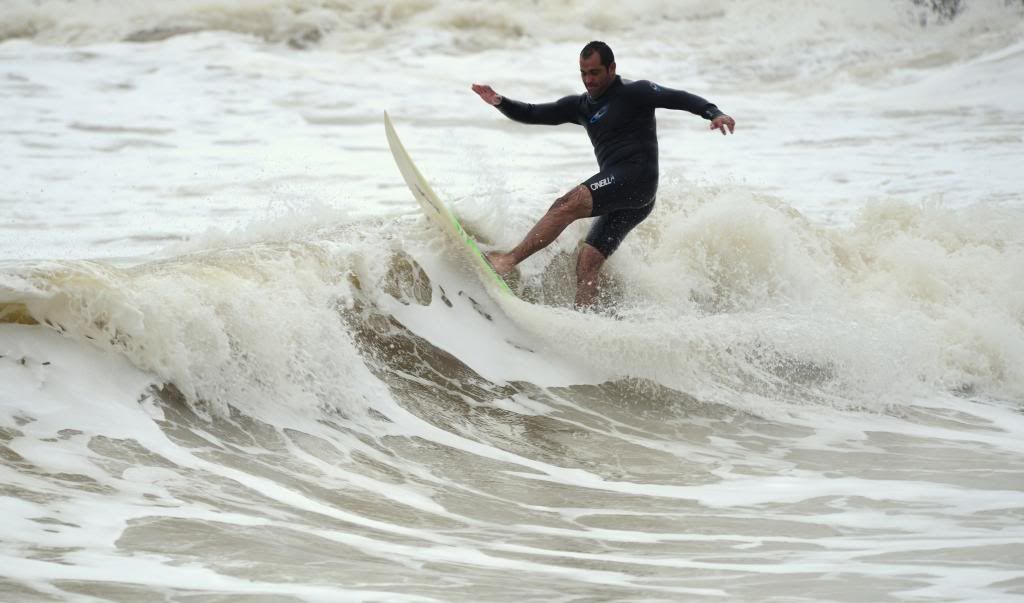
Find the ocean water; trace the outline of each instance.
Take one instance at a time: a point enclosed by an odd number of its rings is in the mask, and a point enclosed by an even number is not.
[[[639,0],[622,7],[603,2],[182,0],[177,2],[0,0],[0,601],[336,602],[1017,601],[1024,599],[1024,308],[1024,5],[1002,0],[947,2],[956,15],[906,0],[730,2]],[[611,43],[622,76],[689,90],[712,100],[738,120],[736,135],[722,138],[696,116],[660,110],[661,184],[656,209],[608,263],[596,312],[571,310],[573,258],[588,225],[576,224],[510,279],[518,299],[493,300],[450,244],[420,213],[388,153],[381,117],[386,109],[422,172],[486,248],[511,247],[557,196],[596,171],[590,144],[576,126],[532,127],[509,122],[469,91],[479,81],[513,98],[542,102],[580,91],[576,53],[591,38]]]

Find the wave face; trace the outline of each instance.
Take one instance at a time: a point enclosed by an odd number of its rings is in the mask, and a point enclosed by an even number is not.
[[[634,2],[611,11],[605,3],[184,1],[171,3],[4,1],[0,15],[0,492],[0,601],[652,601],[1017,601],[1024,592],[1024,419],[1024,211],[1018,176],[1024,129],[1024,7],[1004,0],[961,2]],[[723,138],[694,116],[658,111],[662,177],[654,211],[607,263],[595,312],[572,311],[574,261],[588,224],[578,222],[510,279],[518,298],[492,300],[449,242],[420,213],[393,166],[379,119],[388,109],[420,169],[487,249],[513,246],[556,197],[594,172],[591,148],[578,128],[529,128],[507,122],[468,91],[470,81],[488,81],[515,98],[541,102],[579,91],[575,54],[592,37],[611,41],[624,76],[656,79],[707,96],[738,119],[737,136]]]
[[[1017,283],[1024,263],[1024,215],[1011,208],[930,208],[890,202],[867,205],[849,228],[819,227],[777,200],[743,191],[689,189],[661,195],[658,220],[645,221],[609,268],[596,314],[571,312],[573,248],[559,249],[512,279],[520,299],[497,305],[470,283],[457,280],[457,257],[438,254],[445,241],[414,216],[399,222],[360,219],[329,227],[313,224],[300,236],[291,224],[288,237],[276,242],[218,243],[215,247],[131,266],[75,261],[30,263],[9,269],[3,282],[2,313],[5,322],[39,324],[116,351],[181,391],[187,400],[214,402],[221,408],[255,398],[276,397],[310,378],[312,385],[344,365],[391,369],[386,346],[367,328],[382,323],[426,330],[440,347],[512,345],[521,336],[530,354],[584,366],[602,379],[643,378],[747,411],[751,399],[879,410],[938,392],[1024,400],[1024,375],[1012,368],[1024,361]],[[360,397],[343,389],[286,394],[308,398],[302,406],[319,407],[328,399]],[[475,370],[503,380],[528,378],[518,368],[484,363]],[[454,325],[484,317],[488,332],[478,335]],[[331,377],[338,385],[373,378],[342,372]],[[422,257],[425,237],[434,250]],[[456,309],[455,297],[473,299]]]

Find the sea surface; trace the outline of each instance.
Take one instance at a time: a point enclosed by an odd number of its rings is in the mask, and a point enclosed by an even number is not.
[[[629,3],[450,0],[175,0],[0,0],[0,602],[679,602],[1018,602],[1024,600],[1024,6],[1018,1],[635,0]],[[589,224],[578,222],[510,278],[516,299],[493,299],[449,240],[423,217],[388,152],[381,119],[387,110],[418,167],[486,250],[512,247],[556,197],[597,171],[582,128],[526,126],[509,121],[470,91],[483,82],[512,98],[538,103],[581,92],[577,53],[592,38],[613,46],[620,75],[699,93],[736,118],[736,135],[723,137],[694,114],[658,110],[662,181],[655,210],[606,264],[600,300],[592,313],[572,310],[574,257]]]

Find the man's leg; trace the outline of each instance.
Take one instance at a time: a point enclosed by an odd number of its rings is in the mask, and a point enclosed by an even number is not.
[[[592,306],[597,293],[599,272],[606,258],[598,249],[588,243],[584,243],[579,252],[576,268],[577,290],[575,301],[575,309],[584,309]]]
[[[613,254],[627,234],[638,224],[648,217],[654,206],[652,195],[650,202],[643,206],[615,211],[598,217],[592,226],[579,253],[576,270],[577,278],[577,293],[575,303],[576,309],[583,309],[592,306],[595,300],[598,288],[598,274],[607,258]]]
[[[591,192],[587,187],[580,185],[556,200],[546,213],[519,244],[508,253],[493,252],[486,255],[497,273],[503,275],[510,272],[516,265],[555,240],[569,224],[581,218],[590,217],[593,209],[593,202]]]

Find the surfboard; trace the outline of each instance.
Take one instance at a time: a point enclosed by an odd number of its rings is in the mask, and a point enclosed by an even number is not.
[[[465,254],[486,286],[500,295],[514,295],[502,277],[497,274],[475,241],[465,230],[459,221],[446,205],[439,199],[413,162],[397,134],[389,115],[385,111],[384,120],[386,136],[395,161],[407,185],[427,217],[452,239],[455,247]]]

